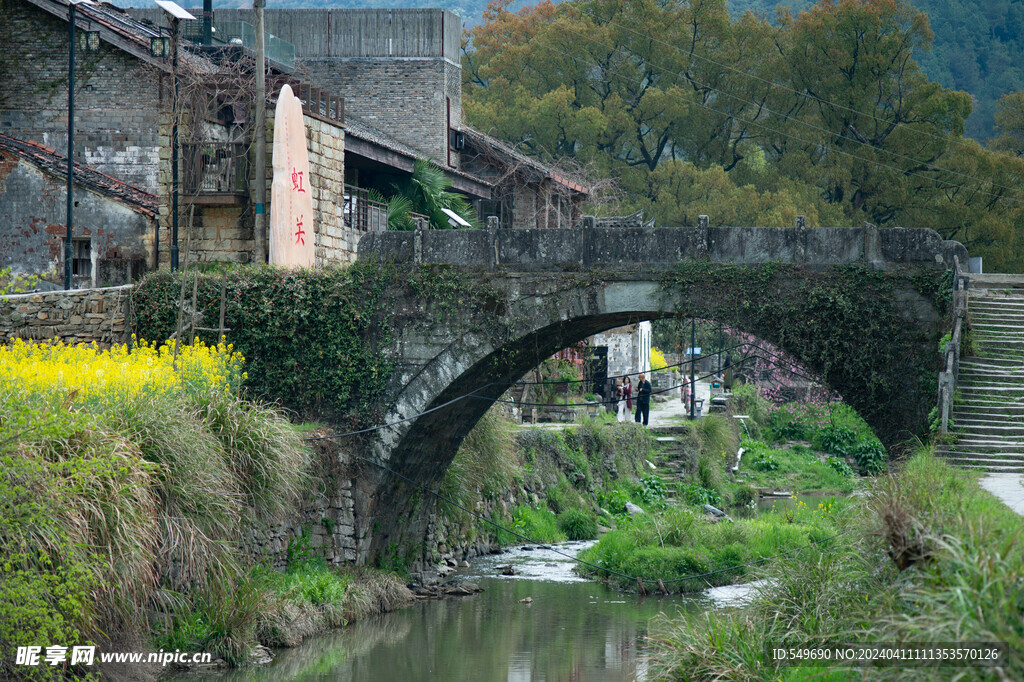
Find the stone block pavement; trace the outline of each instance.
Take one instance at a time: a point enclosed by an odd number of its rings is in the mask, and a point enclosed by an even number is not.
[[[1012,510],[1019,515],[1024,516],[1024,474],[1007,474],[990,474],[979,479],[979,483],[984,489],[997,497]]]

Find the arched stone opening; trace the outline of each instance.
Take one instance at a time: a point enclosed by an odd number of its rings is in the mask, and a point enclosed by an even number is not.
[[[535,286],[528,296],[509,296],[507,307],[500,312],[504,333],[495,334],[477,329],[457,332],[415,371],[402,376],[387,419],[388,423],[426,412],[422,417],[385,429],[374,445],[374,457],[401,476],[382,473],[370,506],[378,532],[373,532],[367,550],[373,555],[422,531],[414,514],[417,487],[402,477],[430,487],[439,482],[465,436],[506,388],[548,356],[593,334],[633,322],[671,316],[713,319],[754,335],[782,349],[851,402],[888,446],[921,431],[932,395],[926,379],[938,368],[934,350],[940,327],[939,304],[927,295],[940,275],[888,274],[860,269],[809,270],[775,264],[736,266],[702,263],[694,270],[598,279],[586,284]],[[508,288],[522,286],[519,278],[503,282],[492,276],[487,283]],[[445,404],[469,393],[476,396]]]

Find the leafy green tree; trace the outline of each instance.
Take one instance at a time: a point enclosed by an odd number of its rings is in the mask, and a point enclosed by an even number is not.
[[[615,179],[624,195],[614,212],[642,209],[662,224],[694,225],[697,214],[708,214],[715,224],[792,225],[795,215],[807,215],[809,224],[932,227],[1002,268],[1024,267],[1024,249],[1018,236],[1021,219],[1020,164],[962,138],[972,102],[966,93],[951,91],[928,79],[914,60],[929,50],[933,36],[926,16],[905,0],[823,0],[796,15],[783,10],[772,21],[750,12],[731,20],[723,0],[570,0],[557,5],[546,2],[511,13],[508,0],[490,4],[483,24],[475,28],[464,58],[464,111],[471,122],[547,161],[569,157]],[[1003,118],[1011,129],[1011,101]]]
[[[1009,153],[1019,157],[1024,155],[1024,91],[1018,91],[1004,95],[1000,100],[995,117],[995,125],[1000,134],[991,141],[989,147],[995,150]]]

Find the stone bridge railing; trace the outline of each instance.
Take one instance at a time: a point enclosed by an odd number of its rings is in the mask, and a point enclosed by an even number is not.
[[[748,264],[778,261],[818,266],[865,262],[880,269],[902,265],[929,265],[942,268],[953,267],[955,256],[966,263],[966,249],[957,242],[943,240],[935,230],[896,228],[759,228],[747,227],[595,228],[592,219],[585,219],[583,229],[497,229],[493,223],[484,230],[438,230],[366,234],[360,241],[358,253],[361,258],[374,255],[384,260],[400,263],[426,263],[468,266],[501,267],[519,271],[552,271],[607,267],[621,269],[639,265],[646,269],[665,269],[682,260],[705,258],[715,262]]]

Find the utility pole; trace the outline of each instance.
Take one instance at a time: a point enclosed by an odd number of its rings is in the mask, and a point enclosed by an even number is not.
[[[691,318],[691,334],[690,357],[690,421],[695,420],[695,402],[696,398],[695,383],[695,318]]]
[[[721,356],[723,345],[723,326],[720,322],[718,332],[718,341],[717,364],[717,371],[720,375],[722,371],[722,361]]]
[[[178,61],[179,39],[179,21],[178,17],[172,17],[172,73],[173,93],[172,108],[173,112],[171,149],[172,159],[172,228],[170,256],[170,268],[172,273],[178,269],[179,261],[178,233],[179,221],[179,148],[178,131],[180,113],[179,106]]]
[[[255,118],[253,131],[255,160],[254,169],[255,180],[254,248],[254,263],[263,264],[267,259],[266,214],[265,210],[266,194],[266,85],[264,15],[265,0],[254,0],[256,49]]]
[[[69,5],[69,81],[68,104],[67,177],[66,234],[65,243],[64,290],[70,290],[72,286],[73,234],[73,175],[74,133],[74,74],[75,52],[75,17],[76,3],[72,2]]]

